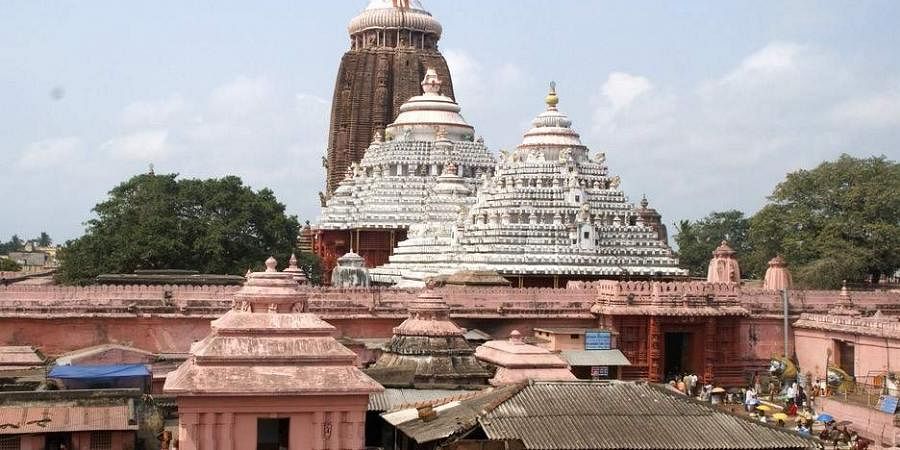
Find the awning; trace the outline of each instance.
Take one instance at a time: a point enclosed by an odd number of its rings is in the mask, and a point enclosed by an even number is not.
[[[138,377],[151,376],[150,372],[144,364],[117,364],[115,365],[75,365],[55,366],[50,370],[49,378],[66,379],[86,379],[109,378]]]
[[[617,349],[610,349],[606,350],[566,350],[561,352],[561,356],[568,361],[571,366],[630,366],[631,364],[621,351]]]

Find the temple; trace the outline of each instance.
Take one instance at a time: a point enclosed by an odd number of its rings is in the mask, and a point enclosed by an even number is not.
[[[165,392],[176,395],[179,414],[178,448],[184,450],[205,450],[263,448],[308,449],[358,449],[363,447],[365,416],[369,394],[384,389],[355,366],[355,354],[338,343],[333,336],[335,328],[314,315],[305,312],[305,300],[292,273],[275,271],[276,260],[269,258],[265,272],[252,273],[243,287],[234,295],[233,308],[220,318],[213,321],[211,335],[191,345],[190,358],[166,378]]]
[[[437,49],[442,30],[440,23],[426,11],[418,0],[400,2],[385,0],[372,0],[366,9],[352,19],[348,27],[351,48],[343,55],[338,72],[333,97],[327,154],[323,162],[327,174],[326,188],[321,197],[330,197],[352,163],[361,161],[376,131],[382,131],[397,116],[401,104],[411,97],[419,94],[419,83],[428,68],[434,68],[445,78],[444,92],[449,98],[454,96],[447,62]]]
[[[511,153],[502,152],[501,159],[492,176],[485,176],[473,200],[450,187],[453,174],[434,188],[458,194],[433,207],[446,211],[458,211],[459,215],[448,220],[438,217],[411,227],[407,240],[400,242],[387,264],[372,271],[374,282],[411,286],[421,285],[427,277],[454,273],[461,270],[494,270],[520,287],[562,287],[570,280],[587,280],[627,276],[672,278],[686,275],[671,250],[660,237],[660,229],[649,226],[619,188],[620,178],[609,174],[603,152],[590,155],[568,117],[557,108],[559,99],[552,84],[546,100],[546,110],[537,116],[518,147]]]
[[[440,389],[477,388],[486,386],[491,373],[475,358],[475,351],[469,345],[464,336],[464,331],[450,320],[450,308],[441,296],[432,289],[426,290],[408,305],[409,317],[394,329],[394,335],[385,347],[384,352],[367,373],[387,387],[407,387]]]
[[[453,99],[444,94],[443,74],[429,68],[421,81],[422,94],[408,99],[402,106],[396,120],[382,132],[378,130],[360,163],[352,163],[332,196],[322,210],[316,229],[315,247],[327,272],[337,264],[337,258],[351,251],[363,257],[367,266],[372,267],[386,263],[396,243],[406,238],[407,229],[415,223],[455,220],[459,214],[456,207],[444,208],[448,197],[474,200],[471,194],[477,188],[478,178],[493,171],[495,161],[481,139],[475,137],[474,130],[460,114],[460,108]],[[448,177],[454,178],[448,183],[443,181]]]
[[[496,367],[495,375],[489,380],[491,385],[496,386],[526,382],[530,380],[541,381],[571,381],[577,379],[574,374],[570,371],[569,364],[558,354],[541,347],[525,343],[522,336],[517,330],[513,330],[508,340],[495,340],[489,341],[478,347],[475,354],[478,359]]]

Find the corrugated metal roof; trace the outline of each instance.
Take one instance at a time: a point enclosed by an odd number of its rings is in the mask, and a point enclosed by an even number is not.
[[[616,349],[609,349],[607,350],[565,350],[561,352],[561,356],[572,366],[631,366],[630,362],[620,350]]]
[[[429,401],[446,398],[454,398],[466,395],[471,395],[477,391],[435,389],[416,389],[386,388],[385,391],[371,394],[369,398],[368,411],[390,411],[405,407],[411,406]]]
[[[658,386],[639,383],[609,382],[535,382],[489,412],[479,420],[489,439],[521,439],[528,449],[765,449],[816,448],[814,441],[803,438],[796,434],[764,425],[717,410],[707,405],[668,393]]]
[[[72,406],[6,406],[0,407],[0,435],[84,431],[93,431],[138,430],[137,423],[131,423],[132,413],[127,405],[109,406]]]

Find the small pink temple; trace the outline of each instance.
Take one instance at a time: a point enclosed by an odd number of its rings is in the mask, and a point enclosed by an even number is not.
[[[292,273],[275,272],[275,259],[269,258],[265,272],[252,272],[243,288],[234,295],[233,309],[212,323],[212,331],[205,339],[192,345],[190,358],[166,379],[165,392],[176,395],[179,413],[179,450],[223,450],[257,448],[286,448],[292,450],[321,449],[363,449],[365,418],[369,393],[383,391],[382,387],[355,366],[355,354],[334,339],[335,328],[312,314],[305,312],[305,300]]]
[[[574,374],[570,371],[568,363],[557,354],[543,348],[525,343],[517,330],[512,330],[509,340],[497,340],[489,341],[477,348],[475,355],[479,360],[498,366],[494,377],[489,380],[490,385],[498,386],[523,382],[528,380],[543,381],[559,381],[576,380]]]

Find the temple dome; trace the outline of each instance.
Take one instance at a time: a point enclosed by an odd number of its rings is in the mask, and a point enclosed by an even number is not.
[[[461,109],[453,99],[440,93],[442,81],[434,69],[429,68],[421,84],[423,91],[422,95],[412,97],[400,107],[396,120],[385,129],[396,138],[409,131],[411,140],[433,140],[441,138],[456,140],[471,140],[475,129],[466,122],[460,113]]]
[[[352,35],[371,29],[401,29],[417,31],[436,35],[439,39],[442,32],[442,26],[429,12],[425,10],[418,0],[372,0],[368,7],[350,21],[348,32]]]
[[[736,258],[736,251],[731,248],[727,241],[723,240],[717,248],[712,253],[713,257],[710,261],[708,269],[707,282],[714,283],[739,283],[741,274],[738,262]]]
[[[559,111],[557,107],[559,100],[555,88],[555,84],[551,83],[550,91],[545,100],[547,108],[532,121],[533,128],[525,133],[522,142],[517,148],[522,149],[529,149],[536,148],[540,149],[564,147],[576,149],[584,149],[579,134],[571,128],[572,123],[566,114]],[[546,155],[552,157],[556,155]]]

